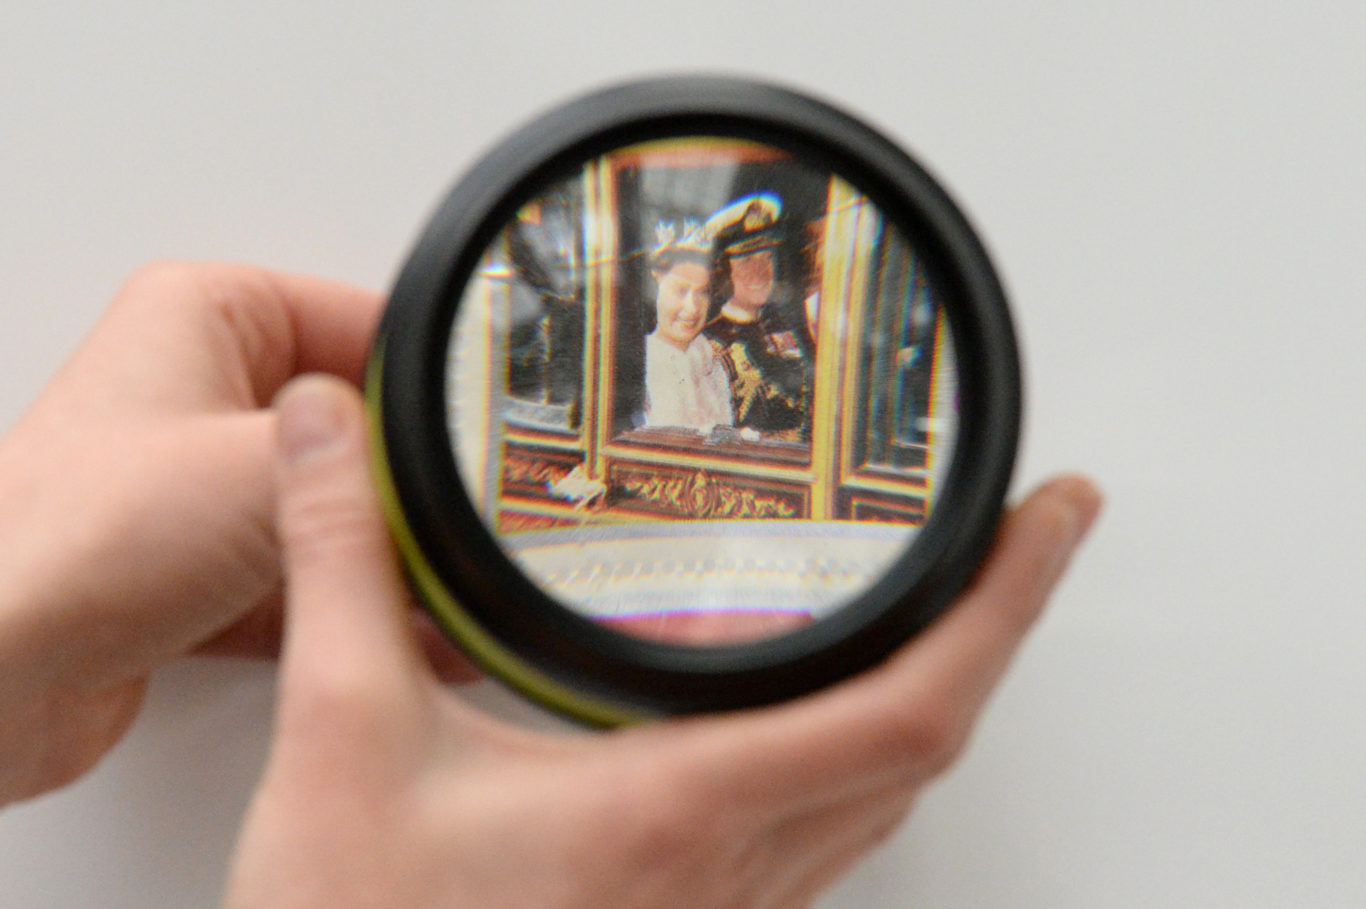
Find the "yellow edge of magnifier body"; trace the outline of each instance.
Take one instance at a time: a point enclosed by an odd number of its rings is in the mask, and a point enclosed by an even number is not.
[[[445,587],[423,553],[403,513],[390,467],[384,440],[379,378],[382,372],[383,350],[381,345],[376,348],[366,377],[365,388],[373,478],[390,531],[412,584],[442,628],[486,671],[534,701],[561,711],[583,722],[608,727],[643,721],[652,717],[649,713],[631,710],[591,698],[558,683],[529,665],[502,646],[471,617]]]

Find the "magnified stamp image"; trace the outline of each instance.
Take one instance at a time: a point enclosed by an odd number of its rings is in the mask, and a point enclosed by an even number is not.
[[[630,145],[595,158],[525,201],[491,244],[460,296],[448,349],[446,404],[456,471],[479,515],[513,561],[564,606],[630,635],[689,645],[732,644],[782,634],[826,617],[867,590],[906,551],[931,512],[954,452],[959,402],[951,327],[926,263],[909,239],[855,186],[776,147],[734,138],[695,136]]]

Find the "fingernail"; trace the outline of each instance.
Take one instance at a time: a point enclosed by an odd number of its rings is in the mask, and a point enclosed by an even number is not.
[[[347,438],[345,419],[337,396],[330,387],[328,381],[319,377],[304,377],[293,381],[280,392],[275,403],[278,417],[278,447],[285,464],[295,465],[342,448]]]

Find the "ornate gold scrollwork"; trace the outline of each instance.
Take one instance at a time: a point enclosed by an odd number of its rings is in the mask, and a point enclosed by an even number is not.
[[[510,450],[505,453],[503,465],[503,483],[508,486],[524,485],[541,486],[555,483],[571,472],[573,466],[550,461],[546,461]]]
[[[781,492],[757,490],[740,486],[699,469],[691,475],[683,474],[664,475],[624,473],[618,477],[618,499],[630,499],[675,514],[710,520],[737,519],[780,519],[801,517],[802,510],[795,494],[785,495]]]

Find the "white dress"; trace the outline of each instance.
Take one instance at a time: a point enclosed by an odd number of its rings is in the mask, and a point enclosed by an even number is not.
[[[646,336],[645,378],[646,394],[645,425],[649,427],[684,427],[708,434],[715,425],[731,426],[733,422],[729,382],[721,364],[716,360],[712,346],[703,335],[696,336],[685,350],[680,350],[652,333]]]

